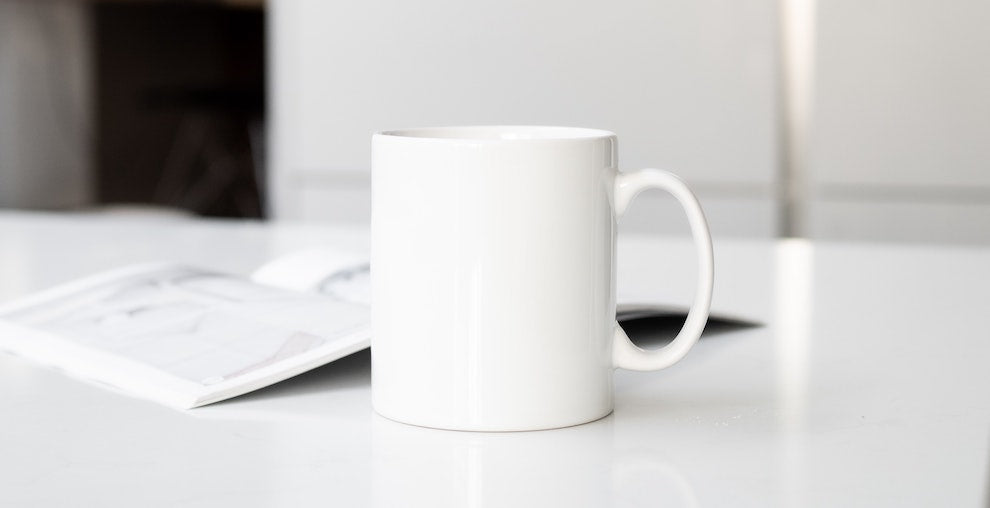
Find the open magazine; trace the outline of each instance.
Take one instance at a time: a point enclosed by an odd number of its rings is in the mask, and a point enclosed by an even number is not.
[[[226,399],[273,384],[370,346],[368,261],[363,257],[325,250],[312,250],[286,256],[261,267],[249,278],[167,263],[130,266],[91,276],[0,306],[0,349],[61,369],[69,373],[178,408],[191,408]]]
[[[128,266],[78,280],[0,306],[0,349],[137,396],[184,409],[209,404],[262,388],[328,363],[370,346],[370,283],[367,257],[331,249],[314,249],[284,256],[260,267],[249,278],[180,265],[165,263]],[[682,310],[661,306],[619,305],[619,322],[650,316],[683,314]]]

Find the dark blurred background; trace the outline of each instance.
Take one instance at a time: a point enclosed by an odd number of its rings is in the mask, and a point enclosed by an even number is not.
[[[0,0],[0,99],[2,123],[0,141],[0,205],[48,209],[85,209],[110,205],[112,210],[188,213],[205,216],[258,218],[263,216],[265,109],[265,10],[262,2],[146,1],[88,1]]]
[[[106,203],[155,203],[187,209],[202,215],[232,217],[262,217],[260,185],[263,181],[264,97],[264,11],[260,8],[233,8],[220,4],[196,3],[98,3],[92,5],[96,99],[96,152],[95,163],[96,201]]]

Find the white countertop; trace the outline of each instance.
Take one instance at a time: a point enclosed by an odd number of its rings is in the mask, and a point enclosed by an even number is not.
[[[365,351],[250,395],[185,413],[121,395],[0,352],[0,506],[468,506],[986,506],[990,494],[990,248],[716,240],[715,310],[765,322],[766,326],[706,336],[682,363],[657,373],[616,372],[616,413],[587,425],[552,431],[492,434],[441,431],[407,426],[376,417],[370,409],[369,356]],[[367,232],[353,228],[210,221],[148,220],[0,212],[0,301],[93,272],[131,262],[167,259],[243,273],[278,255],[321,244],[366,249]],[[619,302],[688,303],[695,271],[689,241],[625,236],[619,242]]]

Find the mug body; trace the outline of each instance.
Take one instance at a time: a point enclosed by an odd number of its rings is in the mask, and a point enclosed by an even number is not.
[[[413,129],[378,133],[373,136],[372,201],[372,375],[374,408],[383,416],[406,423],[447,429],[493,431],[528,430],[569,426],[601,418],[612,411],[612,340],[615,324],[614,250],[615,218],[611,204],[617,157],[615,135],[602,130],[554,127],[461,127]]]

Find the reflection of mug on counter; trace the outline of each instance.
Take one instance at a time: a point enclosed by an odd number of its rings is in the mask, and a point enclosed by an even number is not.
[[[696,502],[689,483],[670,465],[655,453],[644,451],[615,453],[613,419],[607,418],[587,425],[551,431],[511,433],[471,433],[443,431],[404,425],[376,416],[372,421],[372,486],[373,506],[384,507],[425,505],[435,507],[541,506],[598,507],[620,504],[624,500],[645,498],[665,505],[694,506]]]

